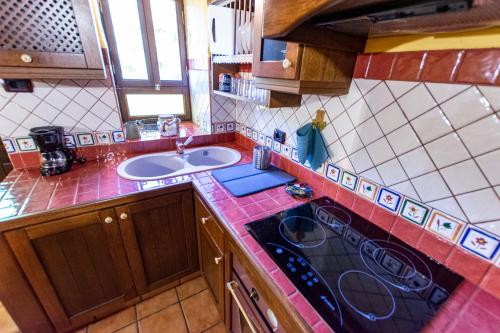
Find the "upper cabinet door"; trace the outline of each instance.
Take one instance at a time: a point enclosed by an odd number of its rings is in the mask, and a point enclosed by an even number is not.
[[[0,77],[5,78],[104,78],[102,55],[96,32],[92,11],[89,0],[64,0],[52,1],[6,0],[2,3],[2,17],[0,24]]]
[[[254,76],[281,79],[287,79],[296,80],[299,78],[302,53],[302,48],[299,44],[282,41],[267,39],[262,39],[263,19],[263,10],[264,0],[255,0],[255,6],[254,29],[254,39],[253,62],[252,71]]]
[[[120,221],[120,226],[135,283],[140,295],[172,282],[190,273],[198,271],[198,262],[193,197],[192,190],[187,190],[115,208]]]
[[[5,233],[9,244],[45,310],[58,331],[65,332],[89,322],[100,316],[123,308],[128,300],[133,298],[136,294],[121,237],[118,223],[113,209],[104,211],[89,213]]]

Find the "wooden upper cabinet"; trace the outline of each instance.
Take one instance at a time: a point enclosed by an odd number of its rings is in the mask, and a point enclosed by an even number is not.
[[[96,319],[124,307],[127,300],[133,298],[136,294],[121,237],[118,222],[113,209],[85,214],[8,232],[4,235],[46,312],[57,330],[64,333]]]
[[[89,0],[52,0],[42,1],[20,0],[2,0],[0,27],[0,78],[28,79],[35,78],[61,78],[104,79],[105,75],[101,49],[99,44]]]
[[[187,190],[115,208],[120,221],[120,226],[135,284],[140,294],[146,293],[172,282],[198,270],[198,260],[193,195],[191,190]]]
[[[348,93],[357,56],[357,52],[363,50],[365,39],[340,34],[335,38],[328,36],[315,36],[315,42],[320,47],[305,45],[299,43],[281,40],[262,38],[264,19],[269,13],[264,9],[268,0],[255,0],[254,35],[254,47],[252,71],[258,88],[268,89],[272,91],[295,94],[316,94],[339,95]]]

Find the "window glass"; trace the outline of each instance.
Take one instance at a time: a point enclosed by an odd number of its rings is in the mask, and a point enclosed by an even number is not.
[[[126,97],[129,111],[129,115],[133,117],[166,114],[173,114],[184,115],[184,98],[183,94],[127,94]]]
[[[136,80],[148,80],[148,74],[144,49],[142,39],[141,29],[137,4],[137,0],[108,0],[113,28],[119,59],[123,79]]]
[[[159,69],[160,80],[167,80],[178,81],[182,80],[178,30],[176,1],[170,0],[150,0],[155,39]]]

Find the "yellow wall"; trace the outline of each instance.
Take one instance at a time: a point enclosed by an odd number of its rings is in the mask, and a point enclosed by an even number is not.
[[[482,30],[456,33],[446,33],[431,35],[409,35],[385,37],[373,38],[368,39],[365,49],[365,53],[386,52],[397,52],[406,51],[429,50],[458,49],[487,48],[500,47],[500,27],[496,27]]]

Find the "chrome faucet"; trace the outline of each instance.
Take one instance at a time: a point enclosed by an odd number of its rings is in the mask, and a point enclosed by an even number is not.
[[[182,140],[179,136],[176,140],[176,153],[180,155],[183,154],[184,154],[185,147],[189,145],[193,140],[193,137],[191,136],[184,142],[182,142]]]

